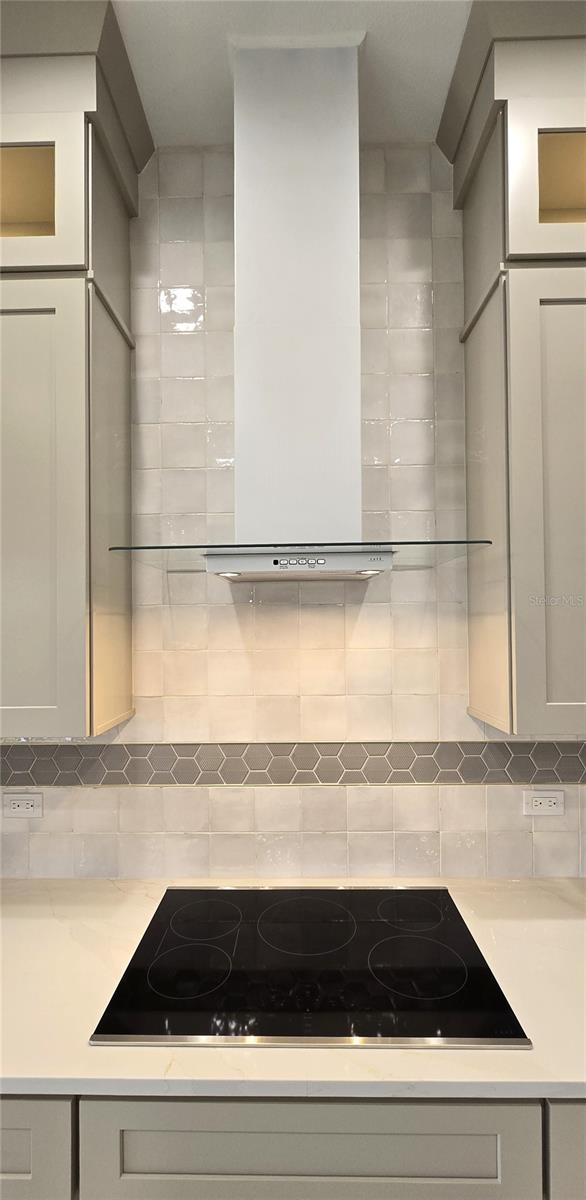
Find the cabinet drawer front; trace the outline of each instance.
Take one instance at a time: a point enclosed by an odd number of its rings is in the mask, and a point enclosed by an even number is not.
[[[121,1101],[87,1101],[80,1105],[80,1200],[414,1200],[453,1200],[455,1186],[460,1200],[491,1196],[503,1200],[541,1200],[541,1121],[539,1104],[483,1105],[325,1101]]]
[[[28,1100],[7,1099],[0,1103],[0,1193],[3,1200],[71,1200],[73,1184],[72,1171],[72,1100]]]
[[[579,1200],[586,1195],[586,1103],[553,1102],[548,1105],[549,1112],[549,1200]]]

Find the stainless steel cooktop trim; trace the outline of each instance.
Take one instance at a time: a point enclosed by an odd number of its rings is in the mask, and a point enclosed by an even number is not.
[[[176,1046],[198,1045],[245,1046],[264,1046],[294,1049],[299,1046],[319,1047],[386,1048],[407,1048],[484,1049],[507,1048],[532,1049],[532,1042],[528,1039],[424,1038],[385,1038],[345,1037],[319,1038],[297,1037],[293,1038],[245,1036],[174,1036],[156,1035],[145,1037],[138,1035],[122,1035],[118,1036],[96,1035],[90,1038],[89,1045],[114,1045],[126,1044],[141,1045],[145,1047],[157,1045]]]

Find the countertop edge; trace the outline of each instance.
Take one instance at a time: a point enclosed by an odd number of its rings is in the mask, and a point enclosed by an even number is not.
[[[409,1100],[433,1099],[508,1100],[563,1100],[586,1101],[586,1084],[577,1082],[503,1081],[383,1081],[361,1082],[317,1081],[306,1083],[298,1081],[187,1080],[135,1079],[104,1079],[72,1078],[54,1079],[10,1077],[0,1080],[0,1096],[46,1097],[51,1098],[70,1096],[122,1098],[257,1098],[262,1097],[285,1098],[335,1098],[360,1099],[375,1098]]]

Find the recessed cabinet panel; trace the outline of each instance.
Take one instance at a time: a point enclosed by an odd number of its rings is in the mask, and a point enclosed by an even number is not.
[[[543,737],[574,735],[586,734],[586,400],[584,381],[586,336],[586,269],[565,268],[515,270],[509,278],[509,365],[512,622],[514,631],[512,652],[516,699],[516,731]]]
[[[539,201],[539,219],[541,223],[586,222],[586,130],[556,132],[540,131],[538,135]]]
[[[569,299],[563,303],[543,302],[540,306],[542,387],[544,561],[546,660],[546,700],[552,704],[586,704],[586,396],[584,370],[586,359],[586,303]]]
[[[68,112],[31,114],[4,112],[0,125],[2,189],[0,235],[0,266],[5,270],[18,270],[56,268],[84,268],[86,264],[86,135],[84,114]]]
[[[0,336],[2,344],[2,397],[1,420],[2,485],[1,668],[0,719],[4,736],[73,736],[87,733],[85,721],[86,497],[85,489],[86,423],[86,285],[84,280],[3,280],[0,291]]]
[[[50,145],[6,145],[0,147],[0,236],[5,237],[55,236],[55,146]]]
[[[541,1113],[539,1104],[489,1104],[308,1101],[116,1101],[82,1100],[80,1107],[80,1200],[455,1200],[474,1200],[490,1196],[497,1200],[541,1200]]]
[[[0,1118],[0,1193],[3,1200],[72,1200],[73,1188],[72,1101],[68,1099],[15,1099],[2,1099]]]

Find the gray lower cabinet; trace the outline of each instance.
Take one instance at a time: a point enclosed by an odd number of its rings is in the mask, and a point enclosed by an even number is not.
[[[586,1104],[562,1101],[548,1103],[549,1151],[548,1157],[549,1169],[549,1186],[547,1192],[548,1200],[582,1200],[586,1195]]]
[[[3,1200],[72,1200],[76,1184],[73,1166],[73,1150],[74,1142],[72,1124],[73,1100],[69,1098],[49,1099],[14,1099],[2,1099],[0,1106],[0,1194]]]
[[[418,1200],[480,1200],[542,1200],[541,1103],[380,1102],[376,1101],[135,1100],[119,1101],[95,1099],[80,1102],[80,1200]]]

